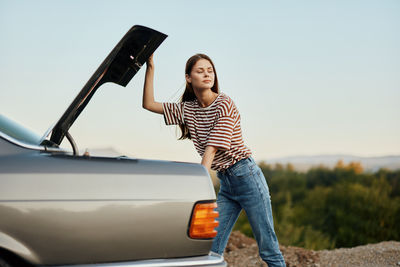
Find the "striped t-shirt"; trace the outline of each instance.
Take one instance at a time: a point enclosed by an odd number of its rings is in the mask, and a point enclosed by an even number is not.
[[[206,147],[207,146],[213,146],[218,148],[210,169],[221,171],[231,166],[241,159],[248,158],[251,154],[250,149],[245,146],[242,136],[240,121],[240,115],[232,99],[221,92],[212,104],[207,107],[201,107],[197,100],[177,103],[162,103],[163,107],[165,121],[166,125],[174,125],[185,124],[188,128],[195,147],[202,158]]]

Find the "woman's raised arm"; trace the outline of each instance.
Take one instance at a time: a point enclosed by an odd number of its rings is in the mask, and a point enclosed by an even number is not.
[[[154,78],[154,68],[153,55],[151,55],[146,63],[146,71],[144,84],[142,105],[144,109],[154,112],[154,113],[163,114],[163,108],[161,103],[157,102],[154,101],[154,88],[153,84]]]

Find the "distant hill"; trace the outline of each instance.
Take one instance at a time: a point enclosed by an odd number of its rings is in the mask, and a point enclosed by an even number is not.
[[[395,170],[400,169],[400,155],[391,156],[373,157],[363,157],[348,155],[344,155],[338,154],[336,155],[325,155],[303,156],[294,156],[278,158],[275,158],[264,160],[267,164],[273,164],[279,163],[285,165],[288,163],[291,163],[297,171],[307,171],[312,167],[316,167],[321,164],[329,168],[333,168],[340,159],[346,164],[353,162],[360,162],[363,167],[365,172],[375,172],[381,168],[385,168],[391,170]]]

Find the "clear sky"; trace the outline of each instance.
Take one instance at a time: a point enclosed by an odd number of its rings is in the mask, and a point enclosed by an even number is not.
[[[184,65],[190,56],[199,52],[208,54],[215,63],[221,89],[234,100],[242,116],[242,127],[245,141],[252,150],[257,161],[283,156],[345,153],[360,156],[400,155],[400,0],[288,1],[98,1],[11,1],[0,0],[0,112],[42,134],[59,118],[103,60],[131,26],[137,24],[147,26],[170,35],[155,53],[156,74],[155,83],[155,99],[161,102],[178,100],[184,89]],[[102,85],[70,131],[81,149],[112,147],[124,154],[142,158],[163,159],[199,162],[199,157],[190,141],[177,141],[177,129],[165,126],[162,116],[143,110],[141,104],[144,71],[143,67],[126,88],[111,84]]]

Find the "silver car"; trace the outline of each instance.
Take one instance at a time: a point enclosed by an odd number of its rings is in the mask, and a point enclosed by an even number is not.
[[[115,47],[80,92],[57,123],[42,137],[38,136],[0,114],[0,266],[137,266],[227,266],[222,256],[209,252],[218,226],[214,189],[208,171],[199,164],[139,159],[124,157],[99,157],[80,155],[74,139],[68,132],[71,126],[99,87],[106,82],[113,82],[123,86],[127,84],[167,36],[154,30],[141,26],[133,26]],[[65,136],[73,148],[70,152],[59,147]]]

